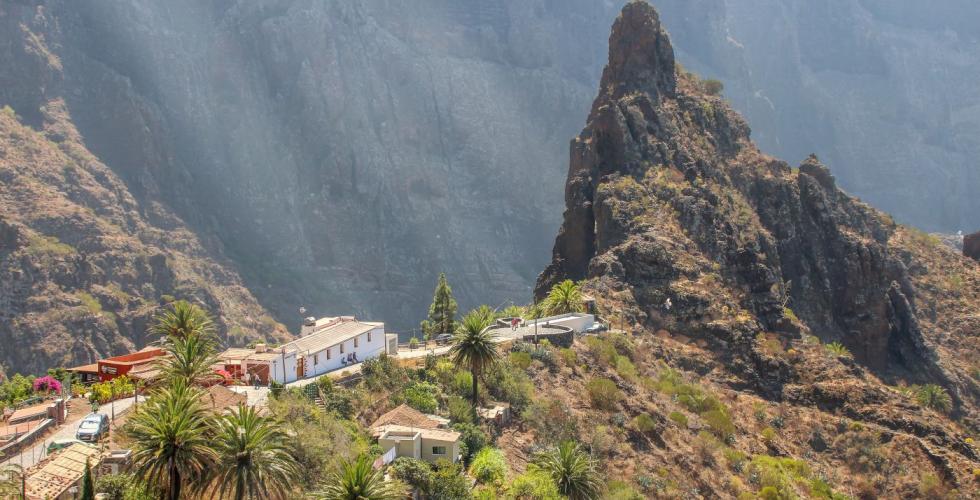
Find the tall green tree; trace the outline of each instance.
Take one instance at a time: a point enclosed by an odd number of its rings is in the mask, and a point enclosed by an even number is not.
[[[218,419],[216,436],[214,441],[218,458],[212,469],[212,492],[223,498],[228,497],[235,500],[256,499],[281,499],[289,497],[298,481],[300,471],[286,443],[286,436],[280,423],[271,418],[259,415],[253,407],[240,406],[229,414]]]
[[[534,464],[550,475],[557,486],[560,493],[572,500],[590,500],[598,498],[603,486],[595,459],[573,442],[567,441],[562,443],[557,447],[538,455],[534,460]]]
[[[385,480],[382,471],[373,469],[372,459],[367,455],[361,455],[354,460],[341,462],[338,468],[330,474],[324,488],[313,497],[321,500],[398,500],[404,497],[405,492],[398,486]]]
[[[183,379],[177,378],[170,381],[169,385],[153,392],[148,400],[131,417],[127,431],[133,442],[133,474],[148,484],[158,486],[166,500],[178,500],[185,486],[200,486],[209,468],[218,458],[212,444],[213,417],[202,403],[203,392]]]
[[[216,345],[216,340],[212,334],[198,333],[190,333],[185,336],[172,336],[163,344],[163,349],[167,355],[161,359],[162,370],[168,380],[181,379],[193,384],[203,384],[218,377],[212,366],[218,363]]]
[[[214,323],[209,314],[200,307],[184,300],[180,300],[172,303],[164,310],[155,316],[151,329],[151,333],[163,337],[186,337],[193,334],[206,335],[213,335],[215,331]]]
[[[95,500],[95,486],[91,468],[89,461],[86,460],[82,482],[80,496],[80,500]]]
[[[490,325],[491,320],[477,310],[466,315],[460,323],[453,338],[453,344],[450,351],[453,363],[458,367],[464,369],[469,369],[472,375],[472,403],[475,411],[478,404],[478,382],[481,375],[487,370],[493,367],[500,360],[500,355],[494,330],[486,328]]]
[[[545,301],[545,311],[550,315],[554,315],[585,311],[585,306],[580,286],[571,280],[565,280],[552,288]]]
[[[458,309],[457,303],[453,296],[451,288],[446,279],[445,273],[440,273],[437,285],[435,289],[432,303],[429,309],[427,321],[424,328],[428,329],[425,333],[431,335],[435,335],[445,333],[451,333],[455,331],[456,317]]]

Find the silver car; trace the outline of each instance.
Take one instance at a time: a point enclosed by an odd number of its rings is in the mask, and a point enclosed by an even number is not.
[[[109,421],[108,416],[103,414],[94,413],[85,417],[80,423],[76,433],[76,439],[86,442],[97,442],[109,431]]]

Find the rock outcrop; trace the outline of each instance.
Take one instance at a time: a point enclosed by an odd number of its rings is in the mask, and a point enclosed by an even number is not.
[[[963,241],[963,254],[968,257],[980,262],[980,232],[979,232],[964,236]]]
[[[536,293],[540,296],[561,279],[584,280],[609,314],[626,314],[641,330],[664,330],[703,342],[745,385],[771,398],[793,398],[788,388],[809,376],[792,363],[764,353],[765,335],[775,335],[781,344],[815,336],[823,342],[840,342],[850,350],[857,365],[890,383],[936,383],[952,394],[957,415],[976,420],[980,389],[970,362],[980,351],[976,332],[980,293],[980,273],[974,264],[951,252],[935,238],[894,223],[891,218],[841,191],[829,168],[812,155],[796,168],[760,152],[750,140],[748,124],[696,77],[676,68],[669,39],[652,7],[639,1],[628,3],[612,28],[609,59],[585,129],[572,141],[564,221],[555,243],[553,261],[539,278]]]

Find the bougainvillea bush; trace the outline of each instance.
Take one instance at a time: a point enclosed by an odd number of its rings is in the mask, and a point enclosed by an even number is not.
[[[49,375],[41,377],[35,379],[33,383],[33,390],[36,392],[61,392],[62,387],[60,382]]]

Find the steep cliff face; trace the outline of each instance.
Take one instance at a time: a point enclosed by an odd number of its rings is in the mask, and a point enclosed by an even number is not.
[[[42,373],[48,368],[87,363],[101,357],[143,347],[150,339],[146,338],[148,322],[160,306],[176,297],[200,302],[215,314],[220,336],[235,344],[254,339],[284,339],[288,334],[257,302],[229,262],[204,244],[169,208],[154,201],[137,202],[119,176],[88,151],[83,138],[76,129],[61,93],[64,84],[63,63],[43,35],[49,21],[42,9],[20,17],[12,15],[23,7],[5,4],[0,9],[0,52],[5,68],[15,67],[25,72],[1,72],[3,98],[8,102],[33,102],[33,106],[20,106],[23,116],[7,105],[0,113],[0,346],[0,371]]]
[[[654,10],[643,1],[627,4],[610,37],[609,59],[585,129],[572,141],[564,221],[555,243],[553,262],[538,279],[538,295],[561,279],[585,280],[611,318],[623,315],[640,330],[667,331],[695,339],[739,380],[734,386],[754,389],[767,397],[800,402],[820,399],[800,387],[812,387],[813,367],[796,359],[782,359],[766,351],[772,340],[784,346],[814,335],[824,342],[840,342],[849,348],[858,364],[888,383],[937,383],[953,395],[957,414],[975,422],[980,393],[974,361],[980,350],[978,311],[980,304],[980,267],[950,250],[936,239],[894,223],[890,217],[840,191],[829,169],[811,156],[796,169],[759,151],[749,138],[749,127],[720,97],[709,95],[699,78],[676,69],[670,41]]]
[[[975,111],[980,102],[974,88],[980,73],[980,63],[975,48],[980,38],[980,9],[970,0],[923,2],[912,0],[839,0],[820,2],[804,0],[660,0],[656,1],[686,68],[724,81],[728,100],[752,122],[756,143],[779,157],[797,160],[816,150],[832,166],[844,189],[895,215],[899,221],[951,233],[976,229],[980,200],[972,193],[980,181],[976,158],[980,157],[980,122]]]
[[[352,313],[384,320],[394,329],[411,329],[425,312],[434,277],[445,270],[462,305],[527,300],[536,273],[547,259],[548,235],[558,223],[562,195],[552,180],[561,175],[564,139],[575,132],[603,61],[601,41],[616,6],[587,1],[424,2],[350,1],[133,1],[75,0],[22,3],[22,7],[5,8],[11,26],[29,20],[63,67],[58,84],[86,145],[122,178],[137,200],[159,202],[172,209],[238,264],[252,290],[286,322],[297,321],[299,305],[319,314]],[[39,107],[44,80],[28,73],[1,97],[25,117]],[[3,64],[31,67],[13,56]]]

